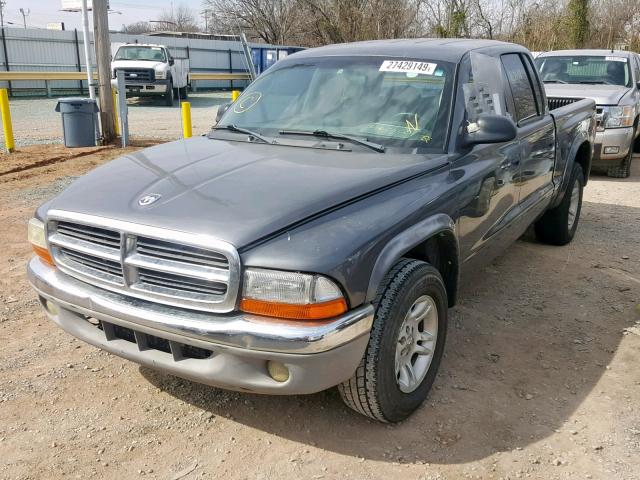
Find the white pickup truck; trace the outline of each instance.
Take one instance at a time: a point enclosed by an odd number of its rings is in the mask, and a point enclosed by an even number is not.
[[[163,96],[166,106],[172,106],[175,98],[179,92],[181,98],[186,98],[189,79],[189,59],[174,59],[166,46],[154,44],[122,44],[117,50],[111,64],[113,82],[114,88],[117,84],[116,75],[117,70],[124,70],[126,93],[128,97],[155,96]]]

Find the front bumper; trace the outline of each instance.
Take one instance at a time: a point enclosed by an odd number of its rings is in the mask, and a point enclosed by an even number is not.
[[[33,257],[28,266],[29,281],[38,293],[43,304],[53,304],[54,308],[44,308],[49,318],[73,336],[115,354],[144,365],[204,384],[235,390],[274,394],[297,394],[312,393],[329,388],[350,378],[363,356],[369,337],[374,311],[371,305],[360,307],[330,321],[303,326],[294,322],[238,313],[218,315],[165,306],[103,290],[75,279]],[[289,369],[289,379],[278,383],[268,374],[267,361],[281,362]]]
[[[138,83],[126,82],[125,87],[127,94],[131,96],[136,96],[157,95],[164,94],[167,90],[169,84],[168,80],[156,80],[155,82],[149,83]],[[113,88],[117,88],[117,80],[112,78],[111,83]]]
[[[597,165],[600,164],[607,164],[613,161],[623,159],[628,153],[633,144],[634,134],[634,127],[623,127],[625,128],[604,129],[606,130],[596,132],[593,164]],[[605,153],[606,147],[618,147],[617,153]]]

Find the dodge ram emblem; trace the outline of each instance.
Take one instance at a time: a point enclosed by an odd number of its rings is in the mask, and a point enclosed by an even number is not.
[[[155,193],[153,194],[148,194],[143,196],[138,200],[138,204],[141,206],[147,206],[152,204],[161,198],[161,194],[157,194]]]

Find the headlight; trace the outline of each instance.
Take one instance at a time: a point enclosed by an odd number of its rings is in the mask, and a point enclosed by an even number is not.
[[[162,70],[160,71],[156,70],[155,73],[155,78],[158,79],[165,79],[166,75],[166,71]]]
[[[28,240],[31,244],[35,254],[48,264],[54,265],[54,263],[47,247],[45,235],[45,228],[43,222],[36,218],[31,218],[28,224]]]
[[[608,107],[605,112],[605,116],[606,118],[604,128],[616,128],[632,126],[634,121],[634,108],[631,106],[617,106],[613,107]]]
[[[347,305],[340,289],[334,282],[325,277],[317,275],[262,269],[248,268],[244,273],[243,297],[239,308],[244,312],[280,318],[306,320],[316,320],[334,317],[343,313],[347,310]]]

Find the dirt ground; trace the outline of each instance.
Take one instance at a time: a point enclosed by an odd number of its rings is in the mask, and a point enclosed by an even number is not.
[[[634,175],[625,181],[593,176],[586,190],[580,228],[573,244],[560,248],[537,244],[529,234],[512,246],[505,254],[465,283],[459,305],[451,310],[446,356],[428,402],[402,425],[386,426],[367,420],[344,407],[335,391],[299,397],[267,397],[216,390],[149,370],[75,340],[45,318],[25,277],[25,264],[31,253],[26,241],[26,224],[36,206],[62,189],[72,178],[123,152],[112,148],[47,164],[47,157],[64,155],[64,148],[26,148],[16,156],[0,158],[0,220],[3,246],[0,261],[0,479],[80,478],[237,479],[490,479],[640,479],[640,158],[635,161]],[[28,160],[41,166],[24,170]]]
[[[16,146],[21,147],[26,145],[63,143],[63,133],[60,113],[54,112],[58,98],[13,98],[9,100]],[[137,140],[148,138],[157,140],[177,139],[182,137],[182,121],[180,104],[176,101],[173,107],[166,107],[155,97],[133,98],[128,100],[128,113],[130,138]],[[230,101],[231,92],[215,91],[191,93],[188,99],[191,105],[192,125],[194,136],[207,133],[213,124],[219,105]],[[4,148],[4,133],[0,128],[0,148]]]

